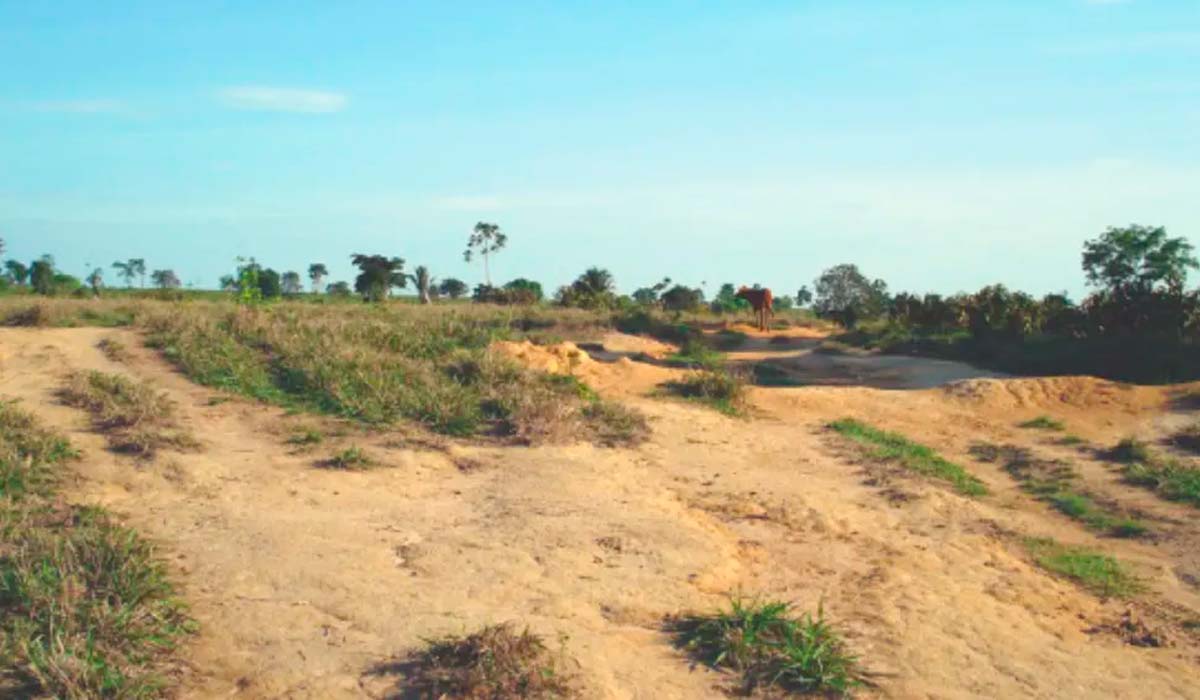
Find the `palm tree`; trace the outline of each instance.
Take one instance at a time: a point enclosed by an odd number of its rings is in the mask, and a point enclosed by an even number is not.
[[[421,304],[431,304],[431,293],[434,288],[434,278],[429,274],[429,270],[424,266],[418,266],[412,275],[408,275],[408,279],[412,280],[418,291]]]
[[[139,259],[131,259],[129,262],[134,272],[140,277],[141,287],[145,289],[146,273],[146,264],[144,259],[137,258]]]
[[[92,289],[94,296],[99,297],[101,294],[101,289],[103,286],[103,272],[102,268],[96,267],[86,279],[86,281]]]
[[[321,283],[328,274],[328,270],[325,264],[321,263],[313,263],[308,267],[308,272],[312,285],[313,293],[318,293],[321,287]]]
[[[578,292],[595,297],[612,292],[615,285],[613,275],[607,270],[595,267],[590,267],[575,281],[574,286]]]
[[[118,275],[125,279],[127,287],[132,287],[132,280],[137,275],[130,263],[133,261],[117,261],[112,263],[112,267],[117,270]]]
[[[464,261],[470,262],[476,250],[483,255],[486,285],[491,286],[489,263],[489,256],[497,252],[505,246],[507,241],[507,236],[502,232],[497,224],[482,222],[478,222],[474,228],[464,252]]]

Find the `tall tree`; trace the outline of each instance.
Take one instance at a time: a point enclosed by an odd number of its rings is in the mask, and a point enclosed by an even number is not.
[[[103,269],[96,266],[86,279],[87,284],[92,288],[93,296],[100,297],[103,286]]]
[[[169,269],[162,269],[160,270],[154,270],[151,274],[152,283],[158,288],[163,290],[180,288],[182,284],[179,278],[173,270]]]
[[[25,264],[13,259],[11,259],[5,262],[5,268],[16,284],[21,285],[25,284],[29,274],[29,269]]]
[[[319,293],[323,281],[328,275],[328,269],[324,263],[314,263],[309,266],[308,271],[309,277],[311,281],[313,293]]]
[[[1132,225],[1122,228],[1109,228],[1098,238],[1085,243],[1082,264],[1088,283],[1114,294],[1131,295],[1148,293],[1159,287],[1181,293],[1186,282],[1188,271],[1200,267],[1200,263],[1193,254],[1194,247],[1183,238],[1169,238],[1165,228]]]
[[[258,283],[260,292],[263,299],[272,299],[279,298],[282,294],[282,286],[281,275],[275,270],[270,268],[262,269],[258,272]]]
[[[34,292],[43,295],[48,295],[52,293],[54,285],[54,276],[55,274],[52,259],[46,259],[50,256],[43,256],[43,258],[33,262],[30,268],[30,282]]]
[[[430,304],[432,301],[431,295],[435,291],[434,282],[434,278],[430,274],[428,268],[424,266],[419,266],[415,269],[414,274],[407,276],[414,284],[418,291],[421,304]]]
[[[360,272],[355,281],[355,289],[366,301],[381,301],[387,298],[392,287],[405,288],[407,279],[403,270],[405,262],[402,258],[377,255],[355,254],[351,257],[352,263],[359,268]]]
[[[869,281],[854,264],[841,264],[825,271],[815,282],[816,300],[814,307],[818,315],[836,320],[848,327],[853,327],[860,318],[879,316],[887,307],[887,284],[881,280]]]
[[[137,271],[133,269],[133,261],[117,261],[113,264],[113,268],[120,277],[124,277],[126,287],[133,287],[133,278],[138,276]]]
[[[147,269],[145,261],[146,260],[139,258],[129,260],[130,265],[135,274],[140,277],[141,286],[144,290],[145,286]]]
[[[485,282],[490,288],[491,284],[489,262],[489,257],[505,247],[507,240],[506,234],[502,232],[497,224],[484,222],[477,222],[470,236],[464,255],[465,261],[470,262],[476,251],[482,255],[485,271]]]
[[[467,293],[469,287],[462,281],[455,278],[446,278],[441,283],[438,288],[440,296],[447,296],[453,299],[459,299]]]
[[[282,293],[285,295],[295,295],[301,293],[303,289],[301,278],[298,272],[292,271],[288,271],[283,274],[281,279]]]

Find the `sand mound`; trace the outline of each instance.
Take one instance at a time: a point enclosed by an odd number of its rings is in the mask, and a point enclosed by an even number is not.
[[[636,354],[641,353],[657,359],[661,359],[677,351],[675,346],[650,338],[617,332],[610,332],[601,339],[601,344],[606,351],[619,354]]]
[[[682,371],[633,361],[624,356],[613,362],[598,362],[572,342],[565,342],[552,345],[537,345],[529,341],[514,342],[502,341],[492,344],[493,349],[532,369],[559,374],[572,374],[602,394],[611,395],[641,395],[651,391],[664,382],[674,379],[681,375]]]
[[[1165,400],[1162,391],[1152,387],[1142,387],[1085,376],[1051,377],[1011,379],[970,379],[949,384],[942,389],[949,397],[978,404],[982,407],[1010,409],[1098,408],[1102,407],[1135,410],[1161,406]]]

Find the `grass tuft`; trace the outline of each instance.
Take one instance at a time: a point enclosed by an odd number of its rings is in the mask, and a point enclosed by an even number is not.
[[[121,363],[129,362],[130,357],[129,352],[125,345],[119,341],[110,338],[106,338],[98,341],[97,346],[110,361]]]
[[[847,651],[840,634],[824,617],[823,610],[819,608],[816,615],[805,613],[795,617],[788,603],[773,601],[750,601],[734,598],[729,609],[706,616],[690,616],[671,621],[668,626],[675,636],[675,644],[698,661],[715,669],[728,669],[740,674],[743,692],[749,694],[759,690],[777,689],[785,692],[846,694],[861,683],[857,659]]]
[[[324,436],[322,432],[316,429],[308,428],[293,433],[286,440],[287,444],[302,447],[306,447],[321,444],[324,440]]]
[[[843,418],[832,423],[827,427],[842,436],[867,448],[871,458],[896,462],[913,471],[950,483],[958,492],[968,496],[977,497],[988,493],[986,485],[959,465],[945,459],[931,448],[911,441],[901,435],[883,431],[851,418]]]
[[[111,447],[117,451],[152,457],[160,448],[171,447],[179,449],[196,447],[197,443],[188,433],[179,427],[175,419],[175,407],[168,397],[148,383],[139,383],[120,375],[92,371],[85,373],[74,373],[60,392],[62,399],[69,405],[84,409],[91,413],[95,430],[105,433]]]
[[[568,670],[564,653],[552,651],[540,637],[527,630],[517,632],[510,623],[486,627],[469,636],[453,636],[429,641],[427,646],[398,661],[382,665],[373,670],[377,674],[403,674],[397,696],[419,698],[459,698],[469,700],[543,700],[579,697],[579,685],[575,675]]]
[[[1065,426],[1063,422],[1046,415],[1042,415],[1018,424],[1020,428],[1045,430],[1052,431],[1061,431],[1065,430]]]
[[[363,470],[375,465],[375,460],[359,447],[351,446],[334,454],[334,455],[320,464],[331,469],[348,470]]]
[[[1036,563],[1046,570],[1074,581],[1096,594],[1105,597],[1127,598],[1141,591],[1144,587],[1139,580],[1131,574],[1121,562],[1109,556],[1084,547],[1064,545],[1049,538],[1027,538],[1024,543]]]
[[[690,373],[680,380],[666,383],[665,388],[669,393],[706,404],[727,415],[736,416],[744,414],[746,406],[746,380],[741,374],[723,369],[702,369]]]
[[[7,403],[0,405],[0,472],[6,476],[0,499],[0,641],[0,690],[24,695],[78,699],[159,697],[166,688],[160,669],[179,638],[192,627],[152,546],[100,509],[63,505],[53,492],[55,467],[75,454],[63,438],[41,428],[32,417]]]

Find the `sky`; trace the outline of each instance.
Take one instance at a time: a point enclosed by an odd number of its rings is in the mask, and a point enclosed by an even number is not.
[[[0,0],[0,232],[9,256],[27,260],[50,252],[64,271],[81,276],[102,265],[109,284],[120,284],[110,262],[138,256],[198,287],[214,287],[242,255],[284,272],[326,262],[336,279],[352,280],[351,253],[392,254],[472,284],[482,281],[482,267],[461,256],[476,221],[497,222],[510,242],[492,263],[494,281],[528,276],[553,289],[594,264],[611,270],[623,292],[668,277],[713,293],[721,282],[762,283],[786,295],[837,263],[851,262],[896,290],[952,293],[998,282],[1033,292],[1086,292],[1080,265],[1082,243],[1116,224],[1162,225],[1200,247],[1200,0],[1085,0],[757,2],[382,2],[165,0],[126,2]]]

